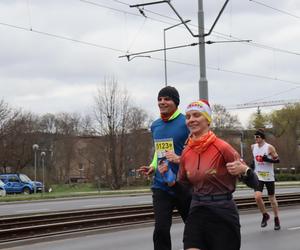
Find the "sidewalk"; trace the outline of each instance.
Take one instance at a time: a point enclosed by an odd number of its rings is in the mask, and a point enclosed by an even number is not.
[[[300,187],[300,181],[285,181],[283,182],[275,182],[275,187]],[[238,183],[237,188],[246,188],[248,187],[244,184],[239,184]]]

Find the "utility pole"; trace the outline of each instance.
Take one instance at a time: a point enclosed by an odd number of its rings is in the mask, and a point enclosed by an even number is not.
[[[208,100],[208,82],[206,78],[206,69],[205,46],[205,36],[209,36],[212,32],[219,19],[221,16],[229,1],[230,0],[225,0],[225,2],[213,24],[208,33],[204,33],[204,19],[203,0],[198,0],[198,34],[194,34],[180,15],[171,3],[171,0],[160,0],[162,1],[149,2],[140,4],[130,5],[131,8],[137,8],[140,12],[140,7],[164,3],[168,4],[173,11],[182,23],[193,37],[198,37],[199,41],[199,61],[200,69],[199,92],[199,98]],[[142,53],[136,53],[128,55],[120,56],[121,57],[125,57],[129,60],[130,56],[136,55]],[[151,51],[147,51],[147,53],[161,51],[159,50],[153,50]],[[207,43],[211,44],[216,42],[208,41]],[[166,76],[164,81],[167,82]],[[183,47],[184,46],[180,46],[176,48]],[[165,72],[166,70],[166,63],[165,65]],[[236,40],[232,42],[237,42]],[[166,48],[163,49],[166,51]]]
[[[204,15],[203,4],[203,0],[198,0],[198,24],[199,44],[199,62],[200,70],[199,91],[199,98],[208,100],[208,82],[206,76],[206,64],[205,47],[205,43],[204,22]]]

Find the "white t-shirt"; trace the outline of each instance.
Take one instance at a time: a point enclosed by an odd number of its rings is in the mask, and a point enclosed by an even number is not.
[[[271,157],[269,154],[269,150],[270,144],[266,143],[264,143],[260,148],[257,143],[253,145],[253,154],[255,165],[255,172],[257,175],[259,180],[264,181],[275,181],[273,163],[265,162],[262,159],[263,156],[266,155],[271,159]]]

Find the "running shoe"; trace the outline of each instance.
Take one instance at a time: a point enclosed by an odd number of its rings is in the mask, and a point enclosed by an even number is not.
[[[280,222],[278,217],[274,217],[274,230],[280,230],[281,229]]]
[[[269,214],[268,213],[264,213],[263,216],[261,223],[261,227],[266,227],[267,226],[267,222],[270,218]]]

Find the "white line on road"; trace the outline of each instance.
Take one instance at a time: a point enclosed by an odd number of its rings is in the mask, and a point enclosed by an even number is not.
[[[288,228],[288,230],[300,230],[300,227],[290,227],[292,228]]]
[[[99,207],[112,206],[112,204],[95,204],[91,205],[86,205],[82,207],[88,208],[95,207]]]
[[[135,203],[140,204],[148,204],[149,203],[148,199],[147,201],[138,201]]]
[[[24,213],[39,212],[44,211],[48,211],[51,209],[34,209],[30,210],[17,210],[16,213]]]

